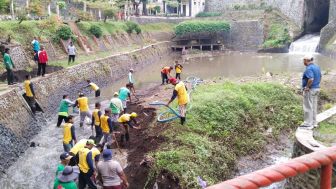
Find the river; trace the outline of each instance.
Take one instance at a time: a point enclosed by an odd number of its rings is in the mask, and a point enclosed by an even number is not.
[[[188,76],[197,76],[204,79],[211,79],[216,77],[229,78],[244,76],[250,76],[262,74],[267,72],[271,72],[275,74],[283,74],[291,72],[301,72],[305,69],[301,59],[303,55],[287,54],[264,54],[228,52],[224,54],[217,54],[216,56],[204,55],[205,57],[186,60],[183,62],[184,70],[182,77],[185,78]],[[31,140],[39,145],[34,148],[28,148],[24,154],[20,157],[14,165],[9,168],[0,181],[0,185],[2,189],[24,189],[47,188],[51,188],[55,175],[56,166],[59,161],[59,156],[63,150],[62,145],[62,129],[55,127],[57,115],[55,115],[55,119],[51,120],[47,120],[47,124],[43,126],[42,131]],[[137,88],[143,88],[152,84],[161,82],[160,75],[160,67],[167,65],[173,65],[173,59],[166,59],[134,73]],[[126,81],[127,72],[124,77],[118,82],[114,83],[109,87],[102,89],[103,108],[107,106],[108,102],[114,92],[118,90]],[[324,71],[335,69],[334,61],[324,56],[316,55],[316,63],[319,64]],[[77,134],[79,139],[85,138],[91,135],[91,131],[90,127],[78,128],[78,120],[75,122]],[[127,155],[125,151],[123,154],[115,154],[116,159],[122,162],[123,166],[127,165],[126,159]],[[92,95],[89,101],[94,102]],[[93,109],[93,103],[91,103],[90,108]],[[277,158],[273,158],[275,163]],[[182,58],[178,61],[182,62]]]

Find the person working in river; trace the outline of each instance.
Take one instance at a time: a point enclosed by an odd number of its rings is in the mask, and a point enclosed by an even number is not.
[[[9,48],[6,48],[3,54],[3,60],[5,67],[5,68],[7,72],[7,79],[8,85],[13,85],[14,83],[14,77],[13,70],[15,67],[15,66],[10,55],[9,56],[10,50]]]
[[[128,84],[126,84],[126,87],[124,87],[120,88],[119,93],[119,98],[122,102],[123,107],[124,111],[125,114],[126,112],[127,104],[127,100],[128,98],[131,103],[130,85]]]
[[[120,113],[124,111],[122,101],[118,98],[119,94],[118,92],[115,92],[113,97],[110,102],[110,108],[112,112],[112,120],[114,123],[117,122],[118,119],[120,115]]]
[[[73,115],[72,117],[71,115],[67,117],[66,122],[63,126],[63,147],[65,152],[70,152],[70,151],[74,144],[78,143],[77,142],[75,131],[75,127],[73,125],[74,121],[73,120]]]
[[[74,106],[77,106],[79,108],[80,112],[80,127],[83,127],[84,122],[86,117],[91,118],[90,112],[89,111],[88,98],[83,95],[85,94],[81,93],[80,92],[79,97],[76,101]]]
[[[92,113],[92,119],[91,126],[93,131],[93,126],[95,129],[95,136],[96,142],[101,140],[102,135],[102,131],[100,125],[101,121],[100,123],[100,118],[102,115],[101,110],[100,112],[101,105],[98,101],[95,105],[95,108]]]
[[[313,62],[315,58],[311,55],[306,55],[303,59],[304,64],[306,67],[306,69],[303,74],[302,81],[302,86],[304,99],[303,101],[304,119],[304,123],[300,126],[303,127],[311,128],[319,126],[318,125],[318,123],[316,119],[318,103],[318,97],[320,92],[320,88],[321,76],[322,78],[320,67]]]
[[[167,104],[167,107],[177,96],[178,100],[179,111],[181,123],[182,126],[185,123],[186,119],[186,110],[187,104],[189,101],[189,96],[187,92],[187,89],[185,85],[182,81],[178,81],[178,80],[174,78],[170,78],[169,80],[171,84],[175,86],[174,89],[173,94],[170,100]]]
[[[99,97],[100,95],[100,88],[94,83],[89,80],[87,80],[88,85],[84,88],[90,87],[91,87],[91,88],[95,93],[95,97]]]
[[[127,114],[127,113],[124,114],[119,117],[118,122],[122,124],[124,127],[124,132],[121,136],[121,143],[123,143],[125,137],[125,141],[128,142],[130,138],[129,133],[129,127],[136,129],[140,129],[140,127],[136,126],[138,124],[135,118],[138,116],[137,113],[133,112],[131,114]]]
[[[101,124],[101,128],[103,135],[103,145],[108,144],[106,145],[111,145],[112,143],[113,125],[112,119],[110,117],[111,113],[111,109],[110,108],[106,108],[105,110],[105,114],[100,117]]]
[[[175,67],[176,77],[174,78],[181,80],[181,75],[183,67],[182,65],[177,62],[179,61],[175,61]]]
[[[69,154],[74,157],[72,157],[69,163],[69,165],[74,166],[78,164],[78,155],[77,155],[79,151],[80,150],[85,147],[88,140],[89,139],[82,139],[78,141],[71,149],[69,153]]]
[[[76,181],[80,172],[78,167],[76,166],[70,167],[72,166],[66,166],[62,172],[57,176],[54,182],[54,184],[53,189],[78,189],[76,183]]]
[[[69,100],[68,95],[63,95],[63,98],[61,102],[60,101],[59,109],[57,125],[57,127],[60,127],[61,123],[62,125],[63,120],[65,121],[69,115],[68,113],[69,109],[69,107],[74,105],[74,103],[73,102]]]
[[[65,167],[66,166],[68,165],[70,161],[73,156],[72,156],[67,152],[63,152],[60,156],[60,160],[61,162],[57,165],[56,174],[56,178],[59,174],[59,173],[63,171]]]
[[[31,77],[30,75],[26,75],[26,80],[24,82],[24,86],[26,94],[26,96],[28,104],[30,107],[34,115],[36,112],[36,102],[35,100],[36,98],[34,90],[33,83],[30,81]]]
[[[94,165],[92,156],[92,152],[91,150],[95,145],[94,140],[88,140],[85,147],[83,149],[79,150],[78,155],[79,162],[78,165],[80,170],[78,186],[79,189],[85,189],[88,184],[89,189],[97,189],[97,187],[91,177],[95,175]]]
[[[136,95],[135,88],[134,86],[135,82],[133,75],[134,71],[133,69],[132,69],[129,70],[128,78],[130,89],[130,90],[137,99]]]
[[[164,85],[165,81],[167,85],[168,83],[168,78],[170,77],[170,73],[172,69],[173,71],[173,67],[171,65],[170,67],[166,66],[167,67],[164,67],[161,69],[161,73],[162,83],[161,85]]]

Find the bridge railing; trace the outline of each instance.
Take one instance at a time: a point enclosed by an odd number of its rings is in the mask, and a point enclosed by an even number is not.
[[[265,187],[277,182],[279,182],[288,178],[297,176],[299,174],[303,174],[311,170],[321,168],[320,189],[331,189],[333,164],[336,160],[336,147],[331,147],[302,156],[288,161],[288,162],[276,165],[271,166],[261,170],[256,171],[246,175],[240,176],[236,178],[208,187],[207,189],[257,189],[261,187]]]

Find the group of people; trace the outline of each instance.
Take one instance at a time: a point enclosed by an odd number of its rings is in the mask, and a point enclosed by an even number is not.
[[[44,77],[46,73],[46,70],[47,64],[49,60],[48,55],[43,45],[42,47],[36,36],[34,39],[31,43],[33,50],[34,55],[33,58],[38,67],[37,72],[37,76],[41,76]],[[14,79],[14,73],[15,65],[10,55],[10,50],[9,48],[5,48],[3,54],[3,60],[4,64],[7,74],[7,79],[8,85],[12,85],[15,84]],[[69,47],[68,45],[67,52],[69,57],[68,60],[68,64],[75,62],[75,59],[77,51],[75,46],[74,46],[73,42],[70,42]]]
[[[96,102],[94,109],[91,114],[89,107],[89,99],[82,92],[74,102],[70,100],[68,95],[64,95],[60,103],[58,116],[57,127],[63,126],[63,145],[64,153],[60,155],[61,162],[57,169],[56,177],[54,185],[54,189],[61,187],[68,189],[77,189],[75,179],[78,178],[78,188],[83,189],[87,186],[91,189],[97,188],[96,184],[100,183],[104,189],[120,189],[123,187],[127,188],[128,184],[127,179],[120,165],[117,161],[112,160],[112,146],[115,142],[119,149],[119,145],[129,144],[130,136],[129,131],[129,127],[136,129],[140,128],[136,119],[138,116],[136,112],[127,113],[127,105],[131,100],[131,89],[134,88],[134,83],[129,83],[124,87],[120,88],[119,92],[115,92],[108,106],[102,111],[100,102]],[[88,139],[83,139],[77,142],[76,130],[74,124],[74,116],[69,114],[69,107],[77,107],[79,110],[80,120],[79,126],[83,127],[86,116],[91,119],[91,126],[93,135]],[[95,93],[96,98],[100,96],[100,90],[97,84],[87,80],[88,85],[85,87],[90,87]],[[129,78],[134,82],[132,74],[134,70],[130,70]],[[120,139],[117,140],[116,134],[120,134]],[[120,133],[120,126],[124,127]]]

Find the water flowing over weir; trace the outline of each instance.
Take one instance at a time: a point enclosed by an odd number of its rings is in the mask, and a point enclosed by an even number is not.
[[[318,49],[318,47],[320,40],[320,35],[318,34],[308,34],[295,41],[290,45],[289,52],[292,53],[304,54],[305,53],[316,53]]]
[[[62,129],[56,128],[55,123],[56,113],[46,124],[42,126],[42,131],[31,140],[40,145],[35,148],[29,148],[6,172],[0,181],[0,189],[22,189],[45,188],[51,188],[55,175],[56,166],[59,161],[59,156],[62,151]],[[235,77],[256,75],[263,73],[263,69],[271,72],[275,74],[280,74],[284,72],[301,72],[304,68],[301,59],[302,55],[279,54],[252,54],[230,53],[212,57],[205,57],[193,59],[182,63],[184,67],[184,71],[182,74],[182,78],[189,76],[196,75],[204,79],[211,79],[215,77]],[[160,67],[173,64],[174,58],[168,59],[168,57],[135,72],[136,88],[143,88],[153,83],[160,84]],[[119,87],[124,85],[128,78],[120,78],[119,82],[114,82],[106,88],[102,89],[103,108],[107,106],[108,100]],[[321,56],[317,56],[317,62],[323,69],[334,68],[333,60]],[[78,120],[75,121],[76,131],[79,139],[85,138],[91,135],[91,130],[89,126],[82,129],[78,127]],[[125,166],[127,165],[126,154],[122,154],[116,157]],[[92,107],[95,99],[91,96],[90,101],[90,109],[94,108]],[[127,71],[125,68],[124,75],[127,76]],[[277,162],[281,157],[278,158],[274,157]],[[56,101],[60,101],[60,99],[53,99]]]

